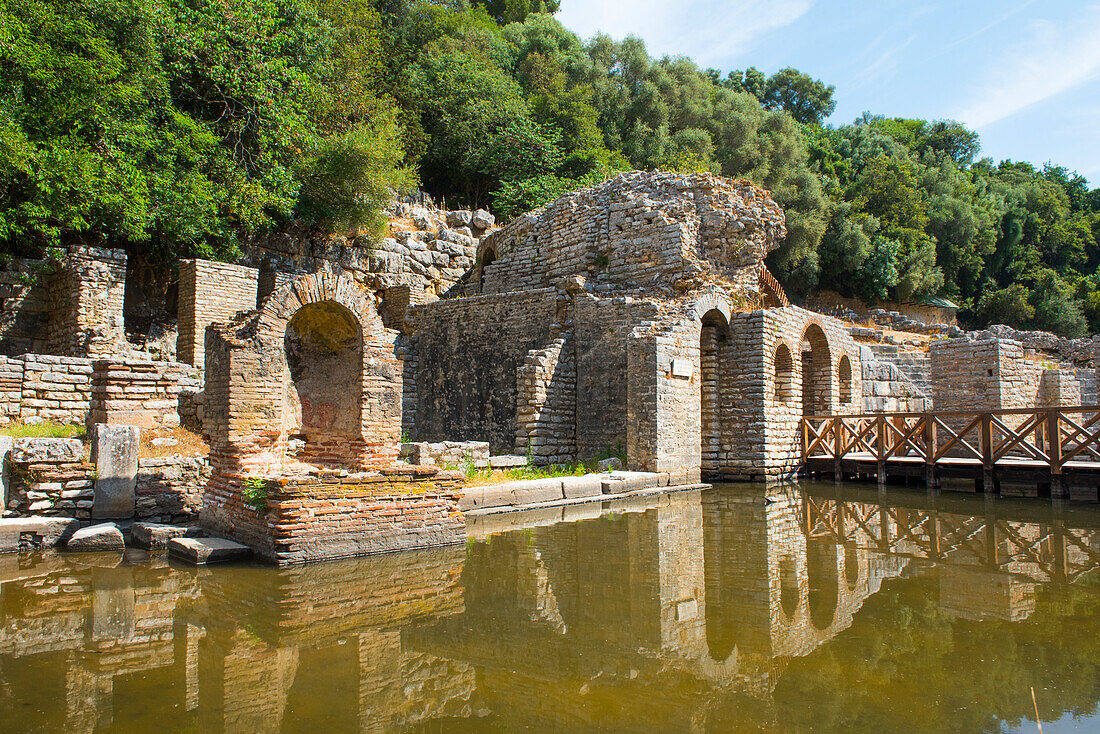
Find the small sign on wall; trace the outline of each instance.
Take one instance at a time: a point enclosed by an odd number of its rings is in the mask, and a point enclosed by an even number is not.
[[[672,367],[671,372],[673,377],[679,378],[690,379],[693,375],[694,370],[691,360],[684,358],[675,358],[672,362]]]

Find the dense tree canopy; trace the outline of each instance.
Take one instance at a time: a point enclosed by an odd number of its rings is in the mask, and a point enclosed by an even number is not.
[[[180,256],[232,257],[240,237],[297,217],[324,228],[349,225],[376,227],[389,190],[417,184],[453,205],[488,206],[504,219],[630,168],[706,171],[750,179],[769,189],[787,213],[788,235],[769,265],[797,298],[824,287],[869,301],[943,296],[958,301],[972,324],[1003,322],[1075,335],[1100,328],[1100,191],[1064,167],[979,159],[979,136],[956,122],[864,116],[850,125],[824,126],[835,107],[834,88],[791,67],[775,72],[702,70],[687,58],[652,58],[639,38],[581,40],[553,18],[558,1],[537,0],[0,0],[0,244],[7,255],[40,252],[45,246],[84,241],[127,247],[166,262]]]

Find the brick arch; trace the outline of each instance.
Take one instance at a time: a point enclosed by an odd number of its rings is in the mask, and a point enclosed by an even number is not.
[[[691,315],[694,321],[701,324],[704,317],[711,311],[718,311],[724,318],[727,324],[729,323],[732,311],[729,301],[722,295],[718,293],[708,293],[701,296],[692,304]]]
[[[821,323],[815,319],[806,323],[800,341],[799,359],[802,389],[803,415],[823,415],[835,412],[836,398],[834,360],[833,355],[838,351],[830,344],[827,333]]]
[[[261,341],[282,343],[289,322],[300,309],[307,305],[328,302],[342,306],[358,321],[365,345],[380,342],[384,329],[381,318],[373,301],[361,287],[348,276],[329,273],[316,273],[301,276],[285,284],[270,294],[261,308],[257,325],[257,336]]]

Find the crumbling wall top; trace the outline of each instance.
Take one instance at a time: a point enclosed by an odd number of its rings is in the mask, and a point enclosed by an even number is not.
[[[478,264],[471,276],[481,293],[502,293],[550,286],[555,279],[576,275],[611,288],[687,289],[706,281],[738,290],[756,287],[756,270],[766,255],[786,234],[784,214],[767,192],[745,180],[733,180],[710,174],[685,174],[666,172],[631,172],[563,197],[540,209],[524,215],[482,239],[478,251]]]

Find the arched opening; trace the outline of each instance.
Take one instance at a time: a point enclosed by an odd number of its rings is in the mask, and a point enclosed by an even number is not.
[[[478,276],[478,283],[479,291],[484,292],[485,278],[486,270],[497,258],[496,250],[492,247],[487,247],[481,254],[479,271]]]
[[[801,344],[802,390],[803,416],[827,415],[832,413],[831,380],[831,353],[826,336],[821,327],[816,324],[810,324],[804,332]]]
[[[776,348],[774,358],[774,401],[781,404],[789,402],[793,395],[794,373],[794,365],[792,353],[786,344],[780,343]]]
[[[721,350],[728,341],[729,329],[725,316],[717,309],[712,309],[703,315],[700,333],[700,354],[701,444],[701,472],[704,477],[717,475],[721,465],[721,387],[720,372]]]
[[[838,561],[837,545],[829,535],[807,537],[807,556],[808,602],[811,623],[818,630],[825,630],[833,624],[839,594]]]
[[[779,565],[780,597],[780,607],[788,619],[793,618],[798,609],[799,601],[799,588],[796,563],[794,558],[789,555],[785,555],[780,558]]]
[[[289,438],[288,457],[312,464],[345,466],[354,465],[362,438],[361,414],[363,361],[363,340],[359,321],[346,307],[331,301],[307,304],[294,313],[286,328],[284,346],[291,379],[288,400],[290,407],[286,428]]]
[[[850,361],[847,355],[843,355],[840,360],[838,370],[839,396],[839,402],[843,405],[850,405],[853,399],[852,380],[852,369]]]

